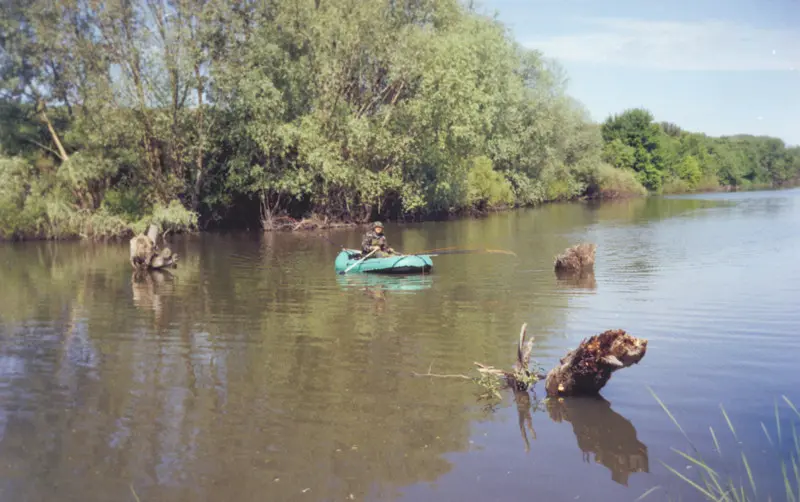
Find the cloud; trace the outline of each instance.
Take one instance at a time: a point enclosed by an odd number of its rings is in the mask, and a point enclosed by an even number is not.
[[[588,28],[579,33],[560,35],[528,42],[525,46],[542,50],[545,56],[569,62],[584,62],[640,68],[667,70],[734,70],[741,71],[764,70],[787,70],[800,67],[800,31],[771,30],[725,21],[680,22],[611,18],[587,20]]]

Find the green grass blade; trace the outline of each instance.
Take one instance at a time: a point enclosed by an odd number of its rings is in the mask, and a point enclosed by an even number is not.
[[[671,450],[680,455],[685,459],[690,462],[703,469],[707,472],[712,476],[717,476],[717,473],[709,466],[703,461],[695,458],[686,453],[681,451],[674,448],[670,448]]]
[[[800,470],[798,467],[798,465],[796,457],[793,454],[792,459],[793,470],[795,477],[795,483],[797,487],[798,493],[799,495],[800,493]]]
[[[797,502],[795,495],[793,491],[787,475],[785,463],[782,463],[782,467],[781,465],[785,486],[786,491],[787,501],[793,502]]]
[[[739,441],[735,430],[733,425],[726,412],[722,404],[720,404],[720,408],[725,419],[734,437],[737,441],[738,442]]]
[[[721,449],[718,441],[714,431],[712,427],[709,427],[712,437],[716,451],[721,454]]]
[[[639,502],[652,493],[657,490],[661,488],[661,487],[662,486],[658,485],[651,488],[646,491],[636,499],[635,500],[634,502]]]
[[[678,450],[670,448],[675,452],[682,456],[686,460],[696,465],[705,471],[709,476],[714,486],[718,493],[723,494],[725,493],[725,491],[719,482],[718,475],[714,470],[702,461],[694,458],[687,454]],[[705,480],[705,477],[701,471],[701,476],[702,476],[707,487],[711,484]]]
[[[763,431],[769,442],[771,446],[774,446],[774,444],[770,436],[764,423],[762,422],[761,421],[761,426]]]
[[[774,404],[777,434],[778,444],[782,444],[781,434],[781,430],[779,413],[777,401],[776,399]]]
[[[782,397],[787,404],[788,404],[798,417],[800,417],[800,412],[790,400],[784,395]]]
[[[678,422],[666,406],[650,387],[648,385],[648,389],[659,404],[671,420],[680,431],[695,451],[697,451],[697,449],[688,436],[685,431]]]
[[[743,451],[741,454],[742,460],[746,470],[750,483],[754,495],[757,495],[756,485],[754,479],[751,469]]]
[[[734,486],[732,478],[728,480],[728,485],[730,488],[730,492],[733,493],[735,501],[738,502],[742,502],[739,500],[739,496],[737,488]],[[727,494],[725,494],[725,499],[723,500],[728,500]]]
[[[663,465],[674,474],[686,482],[700,492],[710,500],[719,500],[713,494],[685,476],[670,466],[662,462]]]

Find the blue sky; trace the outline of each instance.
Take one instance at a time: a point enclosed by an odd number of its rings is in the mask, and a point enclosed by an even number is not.
[[[658,119],[673,122],[688,130],[717,135],[744,133],[779,137],[791,145],[800,145],[800,0],[614,0],[478,0],[475,5],[482,13],[495,13],[522,45],[543,50],[545,56],[556,59],[565,69],[569,78],[568,92],[586,105],[595,121],[603,121],[608,115],[633,107],[646,107]]]

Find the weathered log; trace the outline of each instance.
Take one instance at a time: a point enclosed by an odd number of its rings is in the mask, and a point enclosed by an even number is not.
[[[590,243],[581,243],[568,248],[561,254],[555,257],[554,267],[556,271],[583,271],[593,269],[596,251],[596,244]]]
[[[590,395],[596,395],[606,384],[614,372],[638,363],[645,356],[648,340],[629,335],[622,329],[607,331],[583,340],[577,348],[568,352],[558,365],[547,374],[545,385],[547,396]]]
[[[157,245],[158,229],[157,225],[151,224],[148,229],[147,234],[141,234],[134,237],[130,240],[130,263],[135,270],[156,270],[176,266],[178,257],[177,253],[173,253],[168,247],[159,250]]]

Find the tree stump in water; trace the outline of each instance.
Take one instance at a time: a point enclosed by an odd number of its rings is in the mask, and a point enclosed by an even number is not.
[[[155,270],[177,266],[178,254],[173,254],[170,249],[166,247],[159,251],[156,243],[158,236],[158,226],[151,224],[148,229],[147,234],[141,234],[134,237],[130,240],[130,262],[133,268],[137,270]]]
[[[512,371],[507,371],[477,363],[478,371],[483,375],[501,378],[507,386],[517,391],[524,391],[530,388],[539,380],[545,380],[545,388],[548,397],[556,397],[576,395],[597,395],[610,379],[613,372],[638,363],[645,356],[648,340],[628,335],[624,330],[610,330],[583,340],[577,348],[568,352],[558,365],[545,375],[529,368],[529,361],[532,349],[533,340],[527,340],[526,325],[523,324],[517,348],[517,357]]]
[[[628,335],[624,330],[610,330],[583,340],[577,348],[571,351],[546,376],[545,387],[548,396],[589,395],[596,395],[608,382],[613,372],[637,364],[646,354],[647,340]]]
[[[593,269],[596,251],[596,244],[590,243],[582,243],[568,248],[561,254],[556,256],[554,265],[557,272],[578,272]]]

